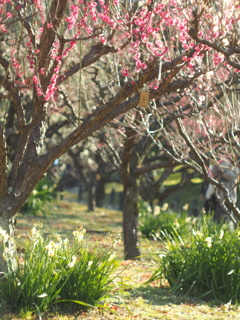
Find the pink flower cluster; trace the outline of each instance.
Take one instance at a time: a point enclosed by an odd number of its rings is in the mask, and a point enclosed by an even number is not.
[[[214,65],[218,65],[222,62],[224,61],[224,56],[223,55],[216,52],[213,54],[213,59]]]
[[[70,30],[72,29],[76,22],[78,18],[79,8],[79,6],[77,5],[71,5],[70,8],[71,13],[70,17],[66,17],[65,20],[68,24],[68,25],[67,29]]]
[[[37,76],[38,75],[34,75],[32,78],[32,80],[35,86],[36,92],[37,90],[37,95],[40,96],[44,95],[43,94],[40,84],[39,79]]]
[[[97,12],[96,8],[97,4],[96,2],[91,2],[89,5],[89,13],[91,17],[92,21],[97,21]]]
[[[49,59],[50,63],[46,62],[46,68],[37,69],[41,49],[36,44],[41,40],[41,34],[44,28],[44,35],[53,28],[54,23],[46,19],[44,3],[40,0],[26,0],[21,2],[20,7],[24,7],[23,3],[27,6],[32,6],[36,9],[35,40],[34,45],[28,31],[22,38],[26,45],[18,52],[11,51],[11,64],[14,70],[14,75],[18,75],[27,83],[33,83],[39,96],[45,95],[47,101],[52,98],[57,89],[58,79],[63,79],[64,75],[61,68],[67,57],[75,45],[78,38],[87,38],[83,54],[87,53],[87,47],[100,42],[104,45],[112,46],[114,52],[117,52],[122,75],[126,77],[138,78],[138,73],[146,69],[149,64],[156,57],[160,57],[162,62],[170,61],[184,51],[193,48],[196,52],[189,58],[187,53],[182,59],[187,76],[194,73],[198,67],[202,68],[202,51],[207,49],[202,46],[197,46],[188,33],[191,20],[193,19],[192,8],[182,6],[182,1],[171,0],[167,1],[155,1],[147,0],[142,4],[136,7],[129,2],[129,10],[120,5],[120,0],[107,1],[103,0],[94,1],[88,0],[69,0],[70,14],[65,19],[64,37],[73,41],[66,41],[63,49],[58,40],[58,34],[56,29],[56,39],[51,50]],[[227,47],[226,43],[236,23],[235,10],[229,9],[229,15],[219,11],[217,15],[213,15],[214,9],[205,13],[200,25],[198,36],[219,43]],[[0,32],[7,32],[8,24],[5,25],[6,20],[14,18],[15,8],[12,0],[0,0]],[[215,66],[224,63],[224,56],[212,50],[209,54]],[[45,75],[48,82],[46,93],[41,91],[41,83]],[[22,69],[17,56],[21,55],[21,61],[27,62]],[[150,83],[151,88],[157,88],[159,80]],[[49,81],[51,69],[55,68],[53,74]],[[12,46],[18,50],[16,42]],[[13,10],[8,10],[11,5]]]
[[[143,63],[139,58],[137,61],[136,59],[136,65],[137,69],[136,67],[136,72],[138,72],[142,69],[146,69],[147,65],[144,61]]]
[[[56,85],[60,70],[60,62],[59,65],[54,69],[54,73],[51,79],[50,83],[47,88],[47,90],[45,96],[45,100],[48,101],[52,98],[54,94],[57,90],[58,89],[57,85]]]
[[[123,76],[128,77],[130,73],[128,68],[126,66],[122,68],[121,72]]]

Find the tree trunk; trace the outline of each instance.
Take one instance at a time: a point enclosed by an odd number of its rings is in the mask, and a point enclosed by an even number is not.
[[[139,244],[138,239],[138,220],[139,214],[138,197],[139,193],[138,182],[138,178],[135,172],[138,164],[138,158],[137,154],[134,150],[136,135],[134,130],[130,129],[126,131],[127,138],[124,143],[124,148],[122,158],[121,171],[122,175],[122,179],[124,187],[123,206],[123,229],[124,251],[125,259],[135,259],[139,258],[140,254]]]
[[[89,181],[87,188],[87,199],[88,207],[88,211],[94,211],[95,209],[95,181],[91,181],[93,180]]]
[[[82,199],[83,187],[81,182],[79,180],[78,185],[78,201],[81,201]]]
[[[14,240],[15,218],[10,218],[5,215],[1,215],[0,218],[0,281],[2,277],[3,276],[8,272],[16,269],[16,249]]]
[[[100,177],[96,182],[96,192],[95,196],[96,202],[96,207],[101,208],[104,206],[105,194],[105,179],[102,177]]]
[[[124,186],[124,190],[123,225],[123,229],[124,249],[125,259],[135,259],[139,258],[140,254],[138,236],[138,219],[139,215],[138,196],[138,190],[137,183],[133,183],[135,184],[129,184]]]

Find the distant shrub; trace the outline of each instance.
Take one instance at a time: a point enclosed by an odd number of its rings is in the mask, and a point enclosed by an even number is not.
[[[68,239],[62,239],[58,236],[53,237],[43,238],[39,227],[34,227],[31,232],[30,239],[24,246],[25,250],[18,258],[17,267],[14,269],[10,267],[8,272],[0,282],[0,298],[9,306],[11,310],[23,313],[32,312],[42,313],[44,311],[55,308],[62,310],[66,310],[85,309],[98,304],[101,299],[106,297],[111,287],[112,275],[119,264],[111,249],[102,249],[97,247],[91,252],[83,246],[82,242],[84,230],[74,231],[74,238],[71,243]],[[9,265],[12,258],[6,248],[4,255]]]
[[[205,218],[197,223],[192,231],[192,236],[186,240],[179,236],[174,238],[168,238],[166,242],[166,253],[157,256],[158,266],[150,281],[164,278],[168,281],[172,291],[178,293],[210,299],[215,299],[227,302],[231,301],[236,303],[240,303],[240,246],[239,231],[230,231],[228,227],[224,224],[216,225],[211,218]]]
[[[22,214],[29,214],[36,215],[40,213],[44,215],[48,212],[49,206],[55,202],[56,198],[56,194],[55,185],[50,181],[45,178],[45,179],[40,180],[31,194],[22,208],[21,211]]]
[[[192,223],[195,223],[195,220],[188,216],[186,212],[179,213],[173,212],[175,211],[169,209],[165,210],[160,210],[159,214],[155,215],[146,210],[142,208],[140,216],[140,224],[139,229],[144,237],[150,239],[154,238],[163,239],[167,235],[171,235],[175,234],[177,228],[178,233],[182,235],[185,233],[189,233],[191,229]]]

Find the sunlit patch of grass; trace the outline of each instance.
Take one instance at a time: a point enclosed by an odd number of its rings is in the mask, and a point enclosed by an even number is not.
[[[168,179],[164,182],[164,186],[170,186],[178,184],[181,180],[181,173],[174,173],[170,175]]]
[[[122,192],[123,190],[123,185],[120,183],[115,182],[111,182],[111,183],[106,184],[106,194],[110,194],[114,188],[114,191],[118,193],[118,192]]]

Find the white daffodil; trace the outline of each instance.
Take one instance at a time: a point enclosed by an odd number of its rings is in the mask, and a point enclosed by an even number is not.
[[[0,227],[0,239],[2,239],[3,243],[5,243],[9,240],[9,236],[7,232],[6,233],[6,229],[5,231],[4,229]]]
[[[74,237],[78,240],[77,241],[81,242],[83,240],[84,236],[84,234],[87,232],[85,231],[87,230],[83,229],[79,231],[73,231],[73,233]]]
[[[210,248],[212,247],[212,242],[213,242],[211,237],[209,237],[205,239],[206,244],[207,242],[207,247]]]
[[[53,256],[54,256],[56,250],[60,248],[61,244],[59,243],[55,243],[54,241],[50,241],[46,247],[47,252],[48,250],[48,255],[52,257]]]
[[[71,262],[68,264],[69,269],[70,268],[74,267],[74,266],[76,263],[77,259],[75,255],[73,255],[72,258]]]
[[[223,239],[224,233],[225,232],[221,229],[219,237],[220,240]]]

